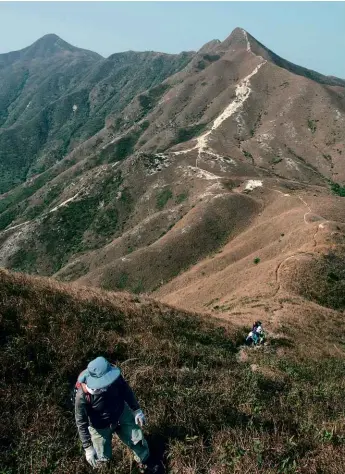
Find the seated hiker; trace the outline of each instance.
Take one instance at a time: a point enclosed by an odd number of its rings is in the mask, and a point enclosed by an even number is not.
[[[261,321],[255,321],[251,330],[246,339],[246,343],[249,345],[253,343],[256,345],[263,342],[265,337]]]
[[[256,342],[259,342],[262,338],[264,334],[261,321],[256,321],[253,326],[253,329],[252,329],[254,336],[256,340]]]
[[[104,357],[98,357],[89,363],[87,369],[80,374],[78,378],[75,400],[75,418],[82,445],[85,450],[86,460],[93,467],[97,467],[112,458],[112,437],[114,433],[132,450],[140,472],[158,472],[158,466],[150,461],[149,449],[141,428],[145,423],[145,417],[132,390],[122,376],[119,368],[112,365]]]

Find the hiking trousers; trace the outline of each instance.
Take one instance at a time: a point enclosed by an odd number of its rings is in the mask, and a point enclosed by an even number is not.
[[[111,427],[102,429],[97,429],[91,426],[88,428],[91,436],[91,440],[99,460],[110,460],[112,457],[112,440],[113,432],[117,434],[121,441],[133,451],[135,460],[138,462],[145,462],[149,456],[149,450],[147,442],[144,437],[142,430],[135,422],[134,414],[127,404],[125,404],[124,410],[119,420],[119,424],[115,428]]]

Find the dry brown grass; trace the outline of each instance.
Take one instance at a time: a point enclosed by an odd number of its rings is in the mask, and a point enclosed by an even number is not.
[[[0,271],[1,352],[0,350],[2,415],[0,424],[1,474],[82,473],[87,469],[77,437],[73,414],[68,404],[69,390],[79,372],[91,358],[101,354],[118,363],[137,394],[149,421],[148,436],[152,451],[164,460],[167,472],[177,474],[276,473],[340,473],[340,464],[344,455],[345,432],[343,426],[344,360],[343,343],[336,324],[325,325],[321,337],[337,342],[338,350],[333,355],[314,352],[312,359],[300,354],[288,326],[281,326],[282,337],[273,339],[271,345],[261,350],[246,350],[246,358],[237,358],[238,346],[247,328],[235,329],[227,323],[180,311],[148,299],[61,284],[53,281]],[[126,474],[131,471],[131,458],[116,441],[114,447],[114,461],[109,473]],[[313,339],[308,339],[313,327],[309,320],[310,327],[299,327],[300,336],[296,343],[313,346]],[[319,334],[314,332],[314,341],[320,343]],[[338,313],[332,312],[334,322]],[[285,343],[292,339],[292,346]]]
[[[165,234],[150,245],[144,246],[123,258],[113,256],[119,242],[115,242],[104,250],[95,253],[93,257],[94,268],[78,280],[82,284],[91,284],[114,290],[121,289],[121,282],[124,281],[124,288],[138,292],[150,292],[177,276],[199,260],[216,251],[232,237],[245,229],[259,208],[258,202],[245,195],[229,193],[215,199],[198,203],[179,221]],[[104,264],[101,264],[97,254],[104,259]],[[124,236],[121,240],[126,240],[129,236]],[[90,257],[86,255],[85,260]]]
[[[199,312],[210,311],[218,317],[229,318],[232,322],[249,323],[257,317],[262,318],[267,322],[280,319],[277,310],[280,306],[279,297],[294,299],[297,295],[325,306],[338,309],[343,307],[343,285],[344,223],[345,219],[343,203],[339,199],[322,196],[316,197],[309,191],[306,195],[290,191],[286,197],[277,189],[272,181],[266,180],[266,189],[256,189],[250,196],[262,203],[261,213],[250,223],[244,231],[230,239],[221,251],[204,259],[153,293],[154,297],[164,302],[175,305],[187,310],[194,310]],[[255,264],[257,258],[261,260]]]

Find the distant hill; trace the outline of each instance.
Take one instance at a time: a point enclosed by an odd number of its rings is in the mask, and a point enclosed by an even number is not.
[[[106,116],[111,112],[121,111],[138,93],[160,82],[184,66],[191,54],[186,53],[181,55],[167,55],[156,53],[138,53],[130,52],[112,55],[109,59],[104,59],[98,54],[71,46],[56,35],[46,35],[32,45],[20,51],[0,55],[0,81],[2,85],[0,93],[0,192],[8,191],[12,187],[47,169],[59,161],[80,143],[93,135],[103,128]]]
[[[326,306],[342,308],[342,242],[345,220],[343,200],[345,176],[345,88],[341,79],[327,77],[292,64],[275,55],[241,28],[236,28],[225,41],[211,40],[198,51],[171,55],[153,52],[129,52],[114,54],[107,59],[69,45],[54,35],[48,35],[23,51],[0,56],[2,82],[7,86],[1,90],[0,177],[0,264],[7,268],[110,289],[152,294],[162,300],[189,310],[207,311],[236,320],[251,314],[259,299],[266,298],[268,308],[284,292],[309,292],[310,299]],[[305,282],[308,271],[323,295],[292,287],[294,266]],[[254,311],[267,318],[265,305]],[[337,281],[323,277],[335,271]]]

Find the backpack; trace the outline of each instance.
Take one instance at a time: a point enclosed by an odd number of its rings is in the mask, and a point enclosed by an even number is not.
[[[91,404],[91,394],[87,391],[86,384],[78,381],[78,378],[77,381],[71,391],[70,399],[74,408],[75,405],[76,395],[79,388],[82,388],[86,402],[90,404]]]

